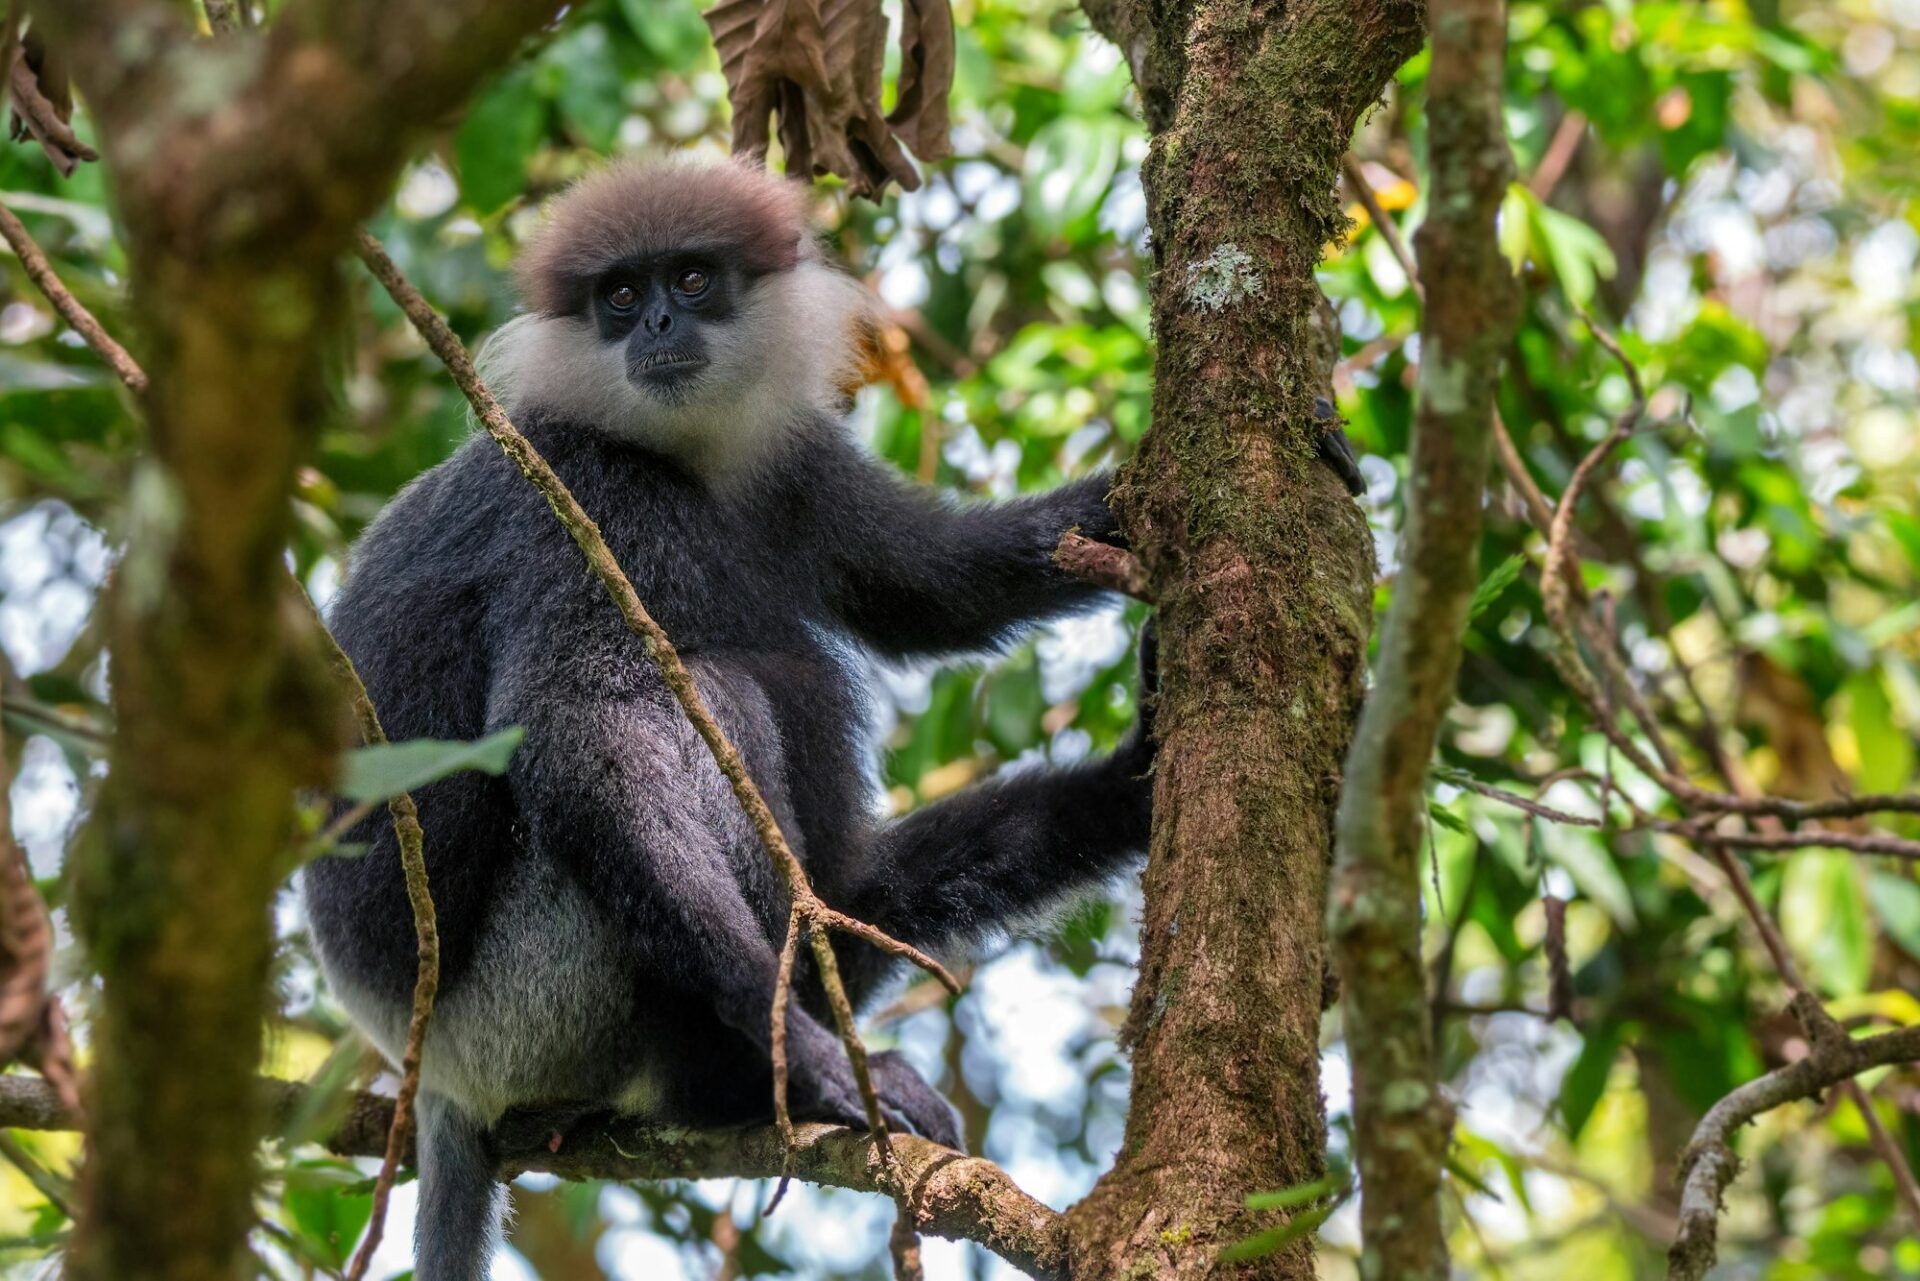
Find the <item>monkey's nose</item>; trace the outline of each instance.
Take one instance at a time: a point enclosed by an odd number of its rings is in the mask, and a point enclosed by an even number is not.
[[[655,337],[663,336],[671,330],[673,323],[671,313],[663,309],[647,316],[644,321],[644,327],[649,334]]]

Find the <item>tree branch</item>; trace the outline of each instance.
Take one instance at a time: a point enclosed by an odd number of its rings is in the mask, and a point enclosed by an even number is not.
[[[1722,1195],[1741,1164],[1729,1144],[1736,1131],[1767,1111],[1810,1096],[1877,1066],[1920,1060],[1920,1027],[1912,1027],[1856,1041],[1839,1032],[1814,1034],[1814,1048],[1803,1058],[1738,1088],[1717,1102],[1700,1122],[1681,1161],[1684,1180],[1677,1233],[1669,1254],[1668,1281],[1699,1281],[1713,1265],[1717,1256],[1716,1233]],[[1801,993],[1795,1005],[1813,1003],[1813,998]],[[1813,1019],[1803,1018],[1811,1026],[1819,1025]]]
[[[38,0],[33,11],[67,50],[102,129],[134,244],[151,240],[177,251],[218,250],[263,261],[329,261],[351,229],[369,214],[415,134],[457,108],[476,81],[507,60],[520,40],[557,16],[562,0],[292,0],[266,31],[219,41],[197,40],[181,12],[149,0]],[[177,92],[186,85],[233,84],[230,95]]]
[[[362,1281],[383,1234],[392,1190],[400,1164],[412,1140],[414,1106],[419,1091],[424,1040],[438,991],[440,968],[440,948],[435,907],[430,891],[424,855],[424,835],[413,796],[403,790],[387,800],[396,839],[416,935],[417,966],[408,1027],[400,1064],[400,1082],[374,1193],[370,1219],[346,1275],[347,1281]],[[352,704],[363,744],[385,744],[388,740],[368,692],[356,668],[303,592],[330,662]]]
[[[28,278],[50,302],[58,313],[106,363],[120,381],[136,394],[144,393],[148,387],[146,375],[126,349],[111,337],[94,317],[58,278],[45,255],[21,221],[7,208],[0,206],[0,238],[4,238],[20,261]]]
[[[736,1130],[692,1130],[619,1122],[571,1133],[558,1154],[541,1147],[504,1156],[501,1177],[539,1171],[570,1179],[644,1180],[722,1178],[771,1179],[787,1174],[820,1185],[891,1195],[888,1178],[866,1136],[846,1128],[815,1123],[798,1124],[791,1154],[777,1127],[767,1126]],[[1064,1278],[1067,1274],[1065,1228],[1061,1216],[1019,1189],[999,1166],[911,1135],[895,1136],[892,1150],[908,1192],[914,1226],[926,1234],[978,1243],[1036,1278]],[[345,1095],[342,1120],[318,1142],[339,1156],[383,1157],[393,1125],[394,1101],[368,1092]],[[26,1075],[0,1075],[0,1127],[44,1131],[73,1130],[78,1120],[46,1082]],[[310,1091],[298,1082],[259,1080],[270,1115],[283,1124],[311,1100]],[[409,1142],[402,1157],[410,1165],[414,1157]]]
[[[1493,403],[1504,347],[1517,315],[1518,291],[1495,239],[1495,219],[1513,169],[1501,113],[1506,28],[1501,0],[1435,0],[1431,7],[1432,70],[1428,85],[1432,186],[1430,215],[1419,232],[1419,292],[1426,301],[1403,557],[1370,691],[1346,765],[1337,825],[1336,865],[1328,912],[1334,958],[1343,983],[1344,1027],[1354,1069],[1354,1142],[1362,1184],[1363,1273],[1413,1281],[1445,1279],[1449,1267],[1438,1196],[1453,1114],[1438,1087],[1428,995],[1420,953],[1421,909],[1418,863],[1426,779],[1441,718],[1452,704],[1468,606],[1476,580],[1483,490],[1489,462]],[[1396,232],[1374,201],[1375,219],[1391,244]]]
[[[1300,0],[1248,7],[1233,0],[1084,0],[1089,20],[1120,46],[1132,67],[1152,138],[1141,174],[1152,246],[1153,401],[1151,426],[1117,477],[1112,502],[1155,596],[1160,660],[1152,828],[1142,896],[1140,964],[1121,1041],[1133,1063],[1125,1144],[1090,1196],[1069,1211],[1077,1274],[1193,1281],[1229,1270],[1267,1278],[1311,1278],[1314,1251],[1297,1213],[1248,1209],[1247,1191],[1311,1184],[1325,1175],[1325,1114],[1319,1086],[1318,1036],[1327,981],[1323,928],[1329,844],[1342,762],[1363,691],[1375,562],[1363,514],[1326,468],[1315,466],[1327,425],[1317,408],[1334,354],[1315,265],[1347,226],[1337,195],[1339,156],[1351,146],[1355,123],[1423,38],[1425,11],[1419,0]],[[1252,1265],[1228,1264],[1220,1251],[1292,1220],[1300,1232]]]
[[[1059,568],[1084,580],[1151,604],[1153,598],[1146,570],[1139,560],[1127,549],[1091,539],[1071,529],[1061,537],[1051,559]]]

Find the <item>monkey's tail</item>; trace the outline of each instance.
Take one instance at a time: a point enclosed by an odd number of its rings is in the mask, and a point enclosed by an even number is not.
[[[415,1238],[415,1281],[486,1281],[491,1258],[499,1242],[507,1192],[496,1176],[496,1166],[484,1126],[445,1097],[424,1092],[418,1096],[417,1131],[420,1195]]]

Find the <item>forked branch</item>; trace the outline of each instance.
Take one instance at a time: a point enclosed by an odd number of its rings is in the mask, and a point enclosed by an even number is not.
[[[1669,1281],[1700,1281],[1717,1258],[1716,1235],[1722,1195],[1740,1166],[1729,1142],[1735,1133],[1764,1112],[1814,1095],[1878,1066],[1920,1060],[1920,1027],[1911,1027],[1863,1039],[1852,1039],[1837,1030],[1815,1033],[1812,1050],[1803,1058],[1735,1089],[1714,1105],[1700,1122],[1680,1162],[1684,1178],[1678,1230],[1669,1254]],[[1821,1027],[1819,1016],[1796,1009],[1808,1026]],[[1804,993],[1795,1000],[1796,1007],[1814,1001]]]

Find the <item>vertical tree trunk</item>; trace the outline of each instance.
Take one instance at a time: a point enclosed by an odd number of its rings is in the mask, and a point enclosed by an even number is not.
[[[551,17],[557,0],[352,0],[288,4],[269,33],[196,42],[179,6],[154,0],[37,0],[36,26],[68,53],[99,125],[127,238],[133,307],[150,385],[142,400],[152,448],[138,469],[110,604],[115,739],[100,808],[75,863],[75,914],[103,983],[95,1019],[85,1178],[68,1275],[88,1281],[221,1281],[253,1274],[247,1248],[263,1105],[253,1096],[272,947],[270,902],[289,871],[294,789],[323,779],[348,727],[337,690],[318,655],[299,643],[311,621],[283,592],[293,472],[328,409],[321,359],[342,303],[341,255],[355,226],[388,191],[415,126],[442,116],[527,33]]]
[[[1325,1124],[1317,1067],[1324,990],[1323,899],[1340,767],[1361,697],[1374,572],[1366,521],[1328,469],[1315,465],[1314,399],[1325,380],[1311,326],[1320,295],[1312,270],[1343,224],[1334,186],[1355,122],[1421,40],[1418,0],[1295,0],[1287,5],[1230,0],[1087,0],[1089,17],[1128,54],[1155,137],[1144,172],[1154,253],[1153,313],[1158,341],[1154,426],[1118,485],[1117,502],[1161,604],[1161,737],[1140,971],[1125,1036],[1135,1073],[1125,1143],[1114,1168],[1069,1216],[1076,1277],[1313,1276],[1307,1241],[1247,1266],[1219,1263],[1218,1250],[1274,1223],[1243,1208],[1247,1193],[1308,1183],[1323,1172]]]
[[[1355,1149],[1362,1182],[1363,1278],[1397,1281],[1445,1281],[1449,1268],[1439,1194],[1453,1113],[1436,1080],[1429,996],[1421,953],[1421,851],[1427,772],[1441,721],[1452,703],[1470,599],[1477,579],[1483,491],[1490,457],[1495,386],[1518,311],[1518,289],[1495,236],[1496,217],[1513,172],[1502,116],[1506,27],[1503,0],[1432,0],[1433,42],[1427,97],[1430,208],[1416,239],[1425,305],[1406,523],[1392,605],[1382,634],[1374,688],[1357,732],[1338,818],[1339,858],[1328,919],[1345,994],[1344,1022],[1353,1071]]]
[[[295,786],[320,781],[330,746],[322,727],[340,723],[337,703],[300,679],[283,613],[288,492],[296,459],[312,430],[317,370],[295,344],[262,352],[252,336],[262,319],[243,303],[251,282],[219,272],[144,263],[134,290],[153,345],[155,378],[147,402],[154,443],[136,492],[128,550],[116,576],[110,605],[116,738],[99,816],[76,866],[76,912],[104,982],[96,1014],[84,1215],[69,1275],[103,1281],[144,1277],[199,1281],[241,1276],[262,1110],[253,1095],[273,940],[267,906],[287,870]],[[302,300],[317,318],[329,311],[309,275]]]

